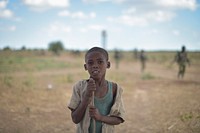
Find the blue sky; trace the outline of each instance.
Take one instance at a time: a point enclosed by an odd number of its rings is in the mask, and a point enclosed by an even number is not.
[[[61,41],[66,49],[75,49],[84,50],[92,47],[93,46],[102,46],[101,32],[106,29],[107,37],[106,49],[112,49],[133,50],[134,48],[148,50],[179,50],[183,44],[189,50],[200,50],[200,0],[0,0],[0,49],[8,46],[14,49],[20,49],[23,45],[27,48],[48,48],[48,43],[55,41]]]

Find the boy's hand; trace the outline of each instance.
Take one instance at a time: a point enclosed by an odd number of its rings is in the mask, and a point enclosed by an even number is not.
[[[88,81],[87,85],[87,89],[84,95],[84,99],[89,103],[91,102],[92,94],[92,92],[96,90],[96,86],[95,82],[91,77]]]
[[[98,109],[93,106],[90,106],[89,111],[89,113],[90,117],[94,118],[96,120],[100,121],[101,119],[101,115],[98,110]]]

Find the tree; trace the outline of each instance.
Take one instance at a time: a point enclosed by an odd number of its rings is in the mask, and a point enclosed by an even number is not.
[[[49,51],[51,51],[57,55],[59,55],[62,50],[63,52],[64,48],[63,43],[59,41],[57,41],[49,43],[49,49],[48,47]]]
[[[23,46],[21,48],[22,51],[26,50],[26,48],[27,47]]]
[[[11,48],[8,46],[7,46],[3,48],[3,51],[11,51]]]

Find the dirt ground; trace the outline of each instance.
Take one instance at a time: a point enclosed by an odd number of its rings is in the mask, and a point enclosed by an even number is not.
[[[107,72],[107,79],[116,82],[124,89],[123,98],[126,111],[125,122],[119,125],[117,125],[115,129],[116,133],[196,133],[200,133],[200,64],[194,64],[187,68],[184,79],[177,79],[177,67],[175,64],[170,67],[165,64],[153,62],[148,62],[145,70],[142,74],[140,71],[140,65],[138,61],[122,61],[118,69],[115,69],[115,63],[111,59],[112,67]],[[79,80],[89,77],[87,73],[83,68],[80,59],[71,60],[65,57],[58,58],[69,63],[77,63],[78,66],[61,69],[50,69],[39,71],[28,72],[24,71],[16,71],[8,73],[0,73],[1,82],[0,83],[0,133],[75,133],[76,126],[72,121],[70,115],[70,110],[66,107],[71,95],[73,84]]]

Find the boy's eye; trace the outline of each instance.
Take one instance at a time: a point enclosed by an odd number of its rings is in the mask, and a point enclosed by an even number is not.
[[[88,62],[88,65],[92,65],[94,63],[92,62]]]
[[[90,66],[94,65],[95,62],[100,65],[104,63],[104,61],[102,60],[99,60],[95,61],[89,61],[86,63]]]
[[[102,64],[104,62],[102,61],[98,61],[98,64]]]

